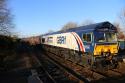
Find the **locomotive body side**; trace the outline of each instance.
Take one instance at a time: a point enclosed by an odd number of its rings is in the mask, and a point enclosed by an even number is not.
[[[80,38],[75,32],[64,32],[66,33],[62,33],[56,34],[46,35],[42,36],[41,41],[43,48],[47,51],[49,51],[57,54],[61,56],[59,57],[63,57],[65,59],[70,59],[74,62],[76,62],[80,60],[81,59],[79,53],[82,53],[80,52],[84,53],[85,49],[81,39]],[[73,59],[76,58],[75,60]]]
[[[43,43],[42,41],[43,44],[57,47],[68,49],[76,51],[79,51],[80,49],[78,43],[77,45],[77,40],[76,39],[72,33],[63,33],[59,34],[56,34],[44,36],[42,37],[45,38],[45,42]]]

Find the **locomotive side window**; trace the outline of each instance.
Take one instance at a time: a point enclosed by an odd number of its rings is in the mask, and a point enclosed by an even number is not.
[[[89,33],[90,34],[85,33],[87,34],[83,34],[83,41],[86,42],[91,42],[91,34]]]
[[[87,42],[91,42],[91,34],[87,34],[86,37],[87,35]]]
[[[84,41],[88,40],[86,38],[86,34],[83,34],[83,41]]]
[[[52,43],[53,41],[53,37],[48,37],[47,40],[48,43]]]

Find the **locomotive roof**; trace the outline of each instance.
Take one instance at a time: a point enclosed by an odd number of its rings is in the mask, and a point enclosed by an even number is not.
[[[44,34],[47,35],[58,34],[68,32],[73,32],[82,30],[87,31],[93,31],[99,28],[104,28],[102,27],[104,26],[113,26],[110,22],[106,21],[105,22],[97,23],[84,26],[80,26],[80,27],[73,28],[63,31],[59,31],[51,33]],[[100,27],[100,26],[101,26],[101,27]]]

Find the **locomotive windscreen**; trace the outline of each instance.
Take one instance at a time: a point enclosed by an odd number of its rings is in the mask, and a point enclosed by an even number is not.
[[[117,37],[116,33],[110,32],[97,32],[94,34],[96,34],[95,38],[96,42],[116,42],[117,41]]]

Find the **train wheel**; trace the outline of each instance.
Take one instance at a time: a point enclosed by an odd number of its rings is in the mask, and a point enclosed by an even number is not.
[[[111,65],[112,63],[112,68],[114,69],[118,68],[116,69],[120,68],[120,66],[118,62],[114,60],[112,60],[112,61]]]
[[[104,61],[97,61],[99,62],[95,62],[91,67],[92,69],[97,71],[100,72],[106,72],[108,70],[108,66],[107,64],[106,66]]]

